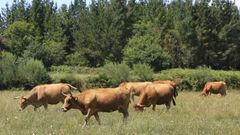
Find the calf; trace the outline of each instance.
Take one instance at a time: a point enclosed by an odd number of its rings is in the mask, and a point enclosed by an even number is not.
[[[110,112],[118,110],[119,112],[123,113],[123,115],[124,121],[128,116],[128,108],[130,101],[130,95],[128,91],[125,91],[119,88],[98,88],[100,89],[95,89],[87,90],[75,96],[74,97],[71,93],[70,95],[62,94],[66,96],[62,109],[65,112],[71,109],[79,109],[85,117],[85,121],[82,127],[86,126],[91,116],[94,115],[95,119],[97,120],[98,124],[101,124],[99,117],[98,112]]]

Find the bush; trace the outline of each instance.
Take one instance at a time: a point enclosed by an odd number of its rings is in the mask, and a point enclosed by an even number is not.
[[[99,76],[91,78],[88,80],[90,87],[114,87],[118,86],[121,82],[128,81],[129,79],[130,73],[130,69],[125,63],[119,64],[110,63],[105,65],[99,70]]]
[[[16,63],[17,58],[12,54],[7,52],[1,52],[0,61],[0,89],[3,89],[8,87],[12,87],[17,84],[16,72],[17,68]]]
[[[68,83],[74,86],[75,87],[76,87],[80,90],[82,90],[86,88],[85,83],[84,81],[80,79],[77,75],[73,74],[65,73],[59,73],[57,74],[51,75],[52,82],[55,83]]]
[[[186,90],[201,91],[203,88],[206,82],[213,81],[225,81],[227,85],[228,88],[234,88],[232,89],[240,88],[240,72],[238,71],[227,71],[217,70],[213,70],[206,68],[201,68],[199,69],[172,69],[163,71],[159,73],[154,76],[154,80],[167,79],[175,80],[177,82],[178,86],[177,86],[179,90]]]
[[[134,64],[133,67],[133,76],[132,74],[133,78],[133,81],[152,81],[154,72],[153,71],[153,70],[149,65],[145,64]]]
[[[44,67],[42,62],[37,60],[31,59],[27,60],[23,60],[18,66],[17,77],[18,77],[19,85],[24,87],[26,88],[30,88],[35,86],[39,84],[46,83],[50,82],[50,77],[47,73],[46,69]]]
[[[97,68],[84,67],[78,66],[72,66],[63,65],[59,66],[51,66],[50,69],[51,72],[57,72],[70,73],[74,73],[89,74],[93,74],[97,72]]]
[[[32,87],[39,84],[46,83],[50,81],[50,78],[46,70],[41,62],[37,60],[32,59],[24,60],[22,58],[18,57],[18,59],[13,55],[11,53],[3,52],[1,53],[0,66],[0,89],[15,87],[31,88]]]

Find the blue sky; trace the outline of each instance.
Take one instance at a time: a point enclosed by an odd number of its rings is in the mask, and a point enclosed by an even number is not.
[[[53,0],[56,4],[57,2],[57,4],[59,8],[62,4],[66,4],[69,5],[71,2],[72,1],[74,0]],[[12,4],[13,0],[0,0],[0,8],[4,8],[6,3],[8,3],[10,6]],[[90,0],[86,0],[87,3],[90,3],[92,1]],[[31,0],[25,0],[29,3],[31,3]]]
[[[74,0],[54,0],[55,4],[56,3],[56,1],[59,8],[62,4],[66,4],[69,5],[71,2],[72,1]],[[5,7],[5,5],[7,2],[10,6],[12,4],[13,0],[0,0],[0,8],[1,8]],[[235,0],[235,1],[235,2],[240,9],[240,0]],[[89,4],[91,1],[92,0],[87,0],[85,1]],[[31,0],[25,0],[29,3],[31,3]],[[234,0],[232,0],[233,2]]]

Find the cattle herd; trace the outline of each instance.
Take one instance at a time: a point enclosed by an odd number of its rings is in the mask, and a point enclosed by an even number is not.
[[[131,98],[134,103],[135,110],[139,111],[143,111],[145,107],[150,107],[152,104],[152,110],[155,110],[156,105],[166,105],[167,110],[170,109],[171,101],[175,106],[176,104],[175,100],[178,95],[177,89],[177,85],[174,81],[170,80],[158,80],[160,81],[148,82],[125,82],[121,83],[118,87],[114,88],[99,88],[86,90],[77,94],[73,95],[71,92],[71,90],[76,88],[69,84],[64,83],[54,84],[49,84],[39,85],[35,87],[29,92],[26,95],[22,96],[15,97],[16,99],[20,99],[20,105],[19,110],[23,110],[25,108],[29,105],[33,106],[35,111],[38,107],[43,106],[47,109],[48,104],[56,104],[62,101],[63,105],[61,109],[64,113],[71,109],[79,109],[84,116],[85,114],[85,121],[83,127],[86,126],[91,116],[94,116],[98,123],[101,124],[98,112],[109,112],[118,111],[124,115],[122,116],[125,122],[129,114],[128,113],[128,109]],[[212,94],[220,94],[225,97],[226,93],[224,87],[226,83],[222,81],[217,82],[207,82],[204,87],[200,95],[203,96],[207,96]],[[134,101],[134,96],[138,96],[137,100]]]

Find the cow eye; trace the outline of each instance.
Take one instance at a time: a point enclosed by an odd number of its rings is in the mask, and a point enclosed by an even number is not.
[[[67,102],[69,105],[71,103],[69,99]]]

